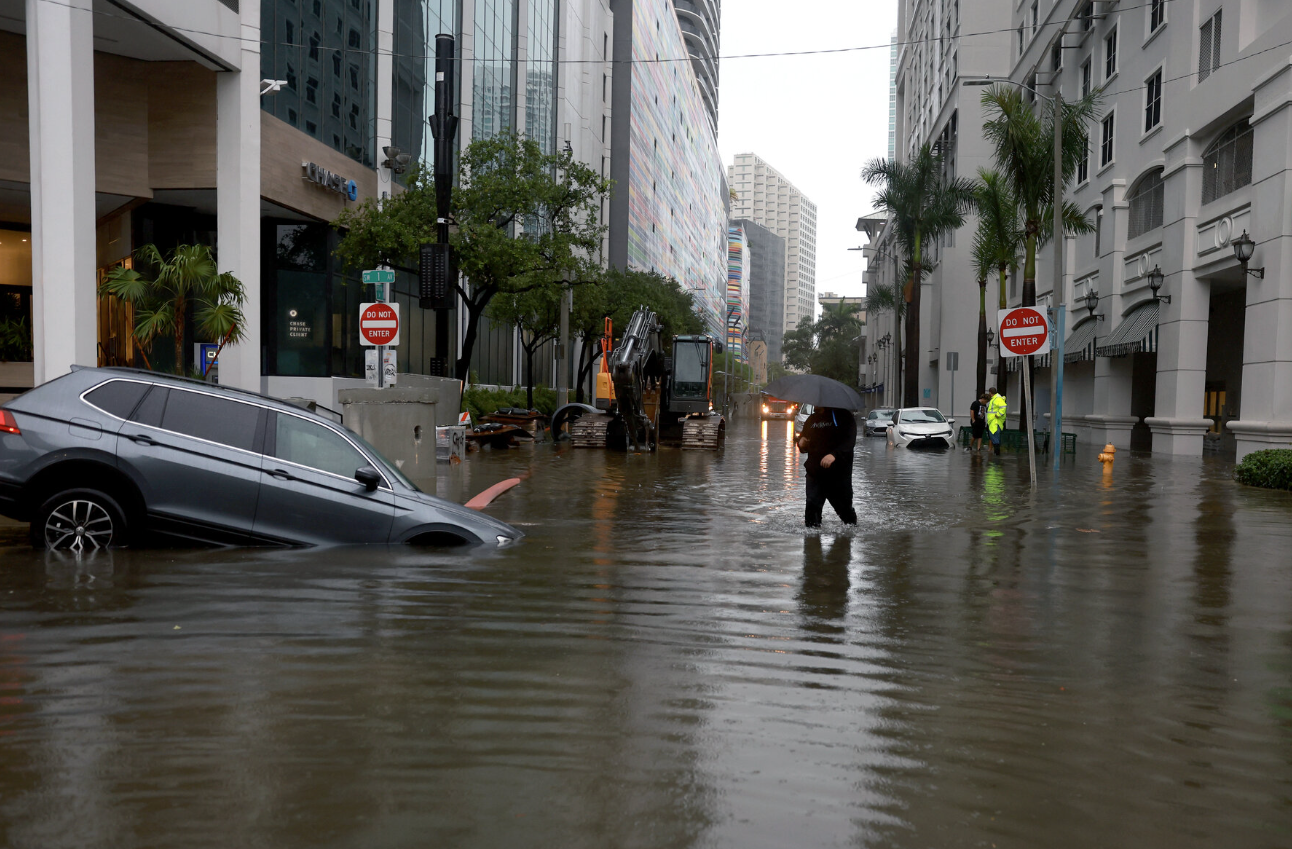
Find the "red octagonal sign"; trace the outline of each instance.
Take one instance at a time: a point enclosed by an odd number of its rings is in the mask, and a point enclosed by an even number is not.
[[[1032,307],[1021,307],[998,311],[998,327],[1001,355],[1006,356],[1025,356],[1045,353],[1050,349],[1048,325],[1044,312]]]
[[[389,346],[398,344],[399,334],[399,315],[398,304],[380,303],[365,303],[360,305],[359,327],[361,344],[367,346]]]

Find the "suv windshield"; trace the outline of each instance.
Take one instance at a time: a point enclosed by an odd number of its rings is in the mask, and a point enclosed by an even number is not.
[[[918,423],[942,423],[946,421],[942,414],[936,409],[914,409],[910,410],[905,410],[900,413],[900,422],[909,424]]]
[[[874,410],[868,415],[868,419],[872,420],[887,419],[891,419],[893,411],[889,410]]]

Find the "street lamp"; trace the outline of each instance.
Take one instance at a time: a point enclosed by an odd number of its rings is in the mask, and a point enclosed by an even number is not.
[[[993,346],[995,339],[996,335],[989,325],[986,331],[986,338],[988,347]]]
[[[1235,257],[1241,264],[1243,273],[1263,280],[1265,271],[1264,267],[1249,270],[1247,266],[1253,254],[1255,243],[1244,229],[1240,236],[1231,241]]]
[[[1161,271],[1159,266],[1155,265],[1153,269],[1146,274],[1147,282],[1152,294],[1154,301],[1163,301],[1167,303],[1171,302],[1170,296],[1159,294],[1164,282],[1164,275]]]
[[[1095,313],[1100,299],[1097,291],[1092,288],[1090,288],[1083,300],[1085,301],[1085,307],[1096,321],[1102,321],[1106,319],[1105,315]]]

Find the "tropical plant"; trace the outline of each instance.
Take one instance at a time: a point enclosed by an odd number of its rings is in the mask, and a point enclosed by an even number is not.
[[[184,374],[184,339],[186,322],[190,316],[199,335],[218,341],[217,356],[225,345],[238,343],[245,338],[243,307],[246,297],[242,283],[231,272],[220,273],[211,249],[204,245],[179,245],[167,257],[152,243],[135,252],[137,262],[150,276],[140,273],[134,268],[119,266],[109,271],[99,289],[100,293],[112,295],[133,306],[134,318],[133,336],[138,343],[146,365],[152,367],[147,355],[157,337],[171,336],[174,344],[174,372]]]
[[[909,162],[881,159],[874,159],[863,168],[862,177],[866,182],[879,188],[874,204],[895,216],[899,241],[909,261],[911,272],[909,290],[904,299],[906,303],[906,360],[909,366],[904,381],[904,404],[910,407],[919,403],[919,383],[921,284],[924,247],[963,225],[965,213],[973,207],[973,182],[948,175],[942,156],[926,142]]]
[[[19,318],[5,318],[0,319],[0,361],[6,362],[31,361],[33,353],[33,345],[31,328],[25,317]]]
[[[1022,305],[1036,304],[1036,252],[1052,237],[1052,228],[1045,225],[1052,220],[1055,198],[1054,167],[1054,126],[1057,102],[1052,100],[1049,110],[1035,110],[1024,99],[1020,89],[998,84],[983,91],[982,104],[988,118],[983,127],[983,137],[993,145],[996,168],[1013,197],[1021,218],[1024,251]],[[1087,155],[1089,123],[1097,117],[1101,93],[1094,92],[1079,101],[1064,103],[1060,117],[1062,138],[1060,151],[1062,184],[1066,185],[1075,175],[1080,163]],[[1073,203],[1062,201],[1062,224],[1067,233],[1089,233],[1093,228]]]
[[[981,395],[986,387],[987,330],[986,297],[987,278],[994,274],[998,276],[998,309],[1006,309],[1006,279],[1009,272],[1018,268],[1023,239],[1023,230],[1019,215],[1019,209],[1009,184],[995,170],[979,169],[979,181],[975,190],[978,221],[972,248],[972,259],[979,288],[980,304],[976,373],[977,394]]]
[[[465,283],[457,281],[457,290],[467,314],[455,375],[460,379],[468,377],[480,317],[497,294],[520,294],[564,280],[582,282],[596,279],[599,270],[592,259],[600,249],[605,227],[598,224],[601,202],[611,184],[566,151],[546,155],[537,143],[511,131],[471,142],[460,155],[458,185],[454,190],[452,217],[457,226],[450,236]],[[437,215],[434,178],[430,168],[420,164],[411,168],[406,190],[382,201],[368,200],[338,217],[334,224],[345,233],[336,253],[350,269],[371,268],[380,264],[414,273],[420,245],[436,242]]]
[[[805,319],[793,330],[785,334],[782,344],[783,357],[786,365],[799,371],[827,376],[850,385],[856,385],[859,377],[859,348],[855,340],[863,324],[856,314],[861,305],[842,303],[824,309],[821,318],[814,322]]]
[[[1236,480],[1242,484],[1259,487],[1292,491],[1292,449],[1267,449],[1249,453],[1235,468],[1234,475]]]

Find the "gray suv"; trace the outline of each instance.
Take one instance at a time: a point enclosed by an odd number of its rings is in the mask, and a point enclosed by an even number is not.
[[[258,394],[150,372],[119,368],[77,368],[71,373],[37,387],[0,407],[0,514],[31,523],[34,546],[78,550],[126,544],[152,534],[214,544],[300,545],[381,543],[506,545],[523,535],[513,527],[476,511],[423,493],[359,436],[298,407]]]

